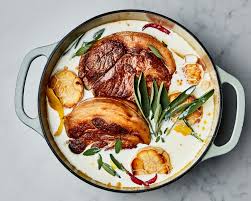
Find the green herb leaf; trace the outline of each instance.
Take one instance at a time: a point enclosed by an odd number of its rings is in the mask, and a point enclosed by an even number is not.
[[[89,42],[84,42],[83,44],[72,57],[72,58],[76,56],[80,56],[84,54],[89,50],[93,43],[93,41]]]
[[[166,135],[169,135],[171,130],[168,128],[166,128],[164,132]]]
[[[87,150],[83,153],[83,155],[88,156],[94,155],[99,152],[100,152],[100,149],[96,147],[92,147],[94,148],[91,148]]]
[[[195,89],[196,86],[191,86],[183,92],[175,99],[170,103],[169,104],[167,108],[163,110],[159,118],[157,125],[158,125],[155,131],[159,131],[158,130],[160,127],[162,121],[166,116],[166,120],[167,119],[171,117],[170,114],[172,115],[172,113],[171,112],[175,110],[177,106],[178,106],[184,102],[191,94]],[[160,86],[159,94],[160,93],[161,93],[163,86],[162,87]],[[173,114],[177,112],[183,108],[179,108],[179,110],[174,112],[173,113]]]
[[[155,141],[155,142],[159,142],[160,138],[160,136],[158,136]]]
[[[100,39],[100,38],[104,32],[105,30],[105,28],[104,28],[100,30],[93,35],[93,39],[96,40]]]
[[[158,49],[157,49],[152,45],[148,45],[149,48],[154,55],[160,59],[164,59],[163,58],[161,54]]]
[[[204,142],[204,140],[199,137],[195,132],[192,132],[191,135],[197,139],[202,142]]]
[[[98,169],[102,169],[101,168],[103,164],[102,157],[99,153],[99,157],[97,161],[98,163]]]
[[[139,79],[138,88],[138,93],[139,91],[138,96],[140,92],[140,95],[142,110],[146,118],[149,117],[150,111],[150,102],[147,89],[146,81],[143,73],[142,72]]]
[[[157,105],[156,110],[154,114],[154,121],[156,124],[156,126],[159,121],[160,116],[162,112],[162,108],[163,110],[161,103],[161,95],[163,90],[164,84],[163,82],[162,82],[159,89],[157,98],[156,103]],[[158,132],[158,130],[154,130],[157,132]]]
[[[162,143],[166,142],[165,141],[165,140],[162,136],[161,139]]]
[[[116,176],[120,178],[120,175],[108,164],[103,162],[102,167],[106,172],[113,176]]]
[[[182,103],[192,94],[196,87],[195,85],[193,86],[192,86],[187,89],[183,92],[169,104],[169,108],[172,109],[176,107]]]
[[[211,90],[199,98],[193,101],[190,106],[185,109],[179,116],[178,119],[180,119],[180,120],[185,118],[194,112],[206,102],[214,93],[214,89]]]
[[[134,98],[137,105],[141,113],[144,117],[145,118],[144,114],[142,110],[140,100],[139,101],[138,88],[139,79],[135,74],[134,79]]]
[[[191,130],[192,131],[190,135],[194,136],[195,138],[202,142],[204,142],[203,139],[200,138],[197,134],[189,123],[186,119],[183,120],[184,122]]]
[[[138,78],[135,76],[134,79],[134,95],[135,101],[142,115],[148,124],[150,128],[152,131],[153,132],[154,132],[150,121],[149,120],[145,115],[145,112],[144,114],[143,109],[140,101],[141,97],[139,87],[139,83],[141,79],[142,75]],[[149,96],[148,99],[149,101]],[[150,111],[149,112],[150,114]]]
[[[170,102],[169,101],[168,93],[166,88],[163,84],[163,87],[161,91],[160,98],[160,103],[162,107],[163,110],[167,108],[168,108]]]
[[[111,153],[110,156],[110,157],[112,161],[116,166],[117,168],[123,171],[125,171],[125,169],[123,165],[121,164],[123,163],[121,163],[117,160],[115,158]]]
[[[94,43],[100,38],[105,30],[104,28],[100,30],[93,35],[93,40],[89,42],[83,42],[83,44],[82,45],[72,57],[73,59],[76,56],[80,56],[86,53],[90,48],[93,44]],[[76,46],[75,46],[76,48],[78,44],[82,37],[81,35],[78,41],[77,39]]]
[[[140,103],[140,106],[142,109],[141,98],[140,85],[139,87],[142,77],[143,73],[141,73],[138,79],[136,91],[137,91],[137,95],[139,103]],[[144,113],[143,114],[144,116]]]
[[[151,100],[151,105],[152,113],[154,114],[156,110],[158,101],[158,87],[156,82],[154,79],[152,87]]]
[[[170,128],[166,128],[164,132],[165,132],[166,135],[169,135],[171,131],[175,125],[178,121],[178,120],[177,118]]]
[[[169,118],[174,116],[179,113],[183,112],[187,107],[191,105],[191,103],[186,103],[188,104],[183,104],[175,108],[171,111],[170,112],[166,117]]]
[[[160,104],[158,104],[156,110],[154,114],[154,122],[157,123],[161,114],[162,110],[162,108]]]
[[[122,148],[122,141],[119,139],[117,139],[115,143],[115,152],[118,153],[119,153]]]

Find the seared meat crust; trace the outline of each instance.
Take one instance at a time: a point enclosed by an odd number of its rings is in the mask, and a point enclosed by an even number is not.
[[[105,147],[108,149],[113,147],[116,140],[119,139],[122,141],[122,148],[132,148],[136,147],[138,143],[150,144],[150,132],[147,124],[143,118],[138,112],[132,104],[127,101],[119,99],[109,98],[93,98],[84,101],[80,103],[75,107],[71,113],[66,116],[64,121],[67,134],[71,139],[69,145],[70,149],[75,153],[80,153],[89,145],[101,148]]]
[[[93,90],[95,96],[110,97],[117,97],[129,100],[133,100],[133,79],[135,74],[139,75],[142,71],[146,77],[148,87],[151,86],[153,79],[156,79],[158,84],[164,82],[166,88],[169,88],[171,77],[176,68],[171,52],[159,41],[155,38],[145,33],[131,32],[119,32],[105,37],[94,44],[87,54],[83,55],[80,60],[79,67],[79,77],[83,80],[86,87]],[[148,45],[153,45],[160,52],[163,57],[163,61],[155,56],[154,54],[149,51]]]

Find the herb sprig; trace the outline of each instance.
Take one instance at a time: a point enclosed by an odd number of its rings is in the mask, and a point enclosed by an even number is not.
[[[187,104],[182,105],[179,107],[183,107],[181,111],[178,112],[180,112],[179,116],[178,116],[173,124],[170,129],[166,130],[166,134],[169,134],[172,129],[179,120],[183,120],[188,127],[192,130],[191,135],[198,139],[199,140],[203,142],[203,141],[194,131],[192,127],[186,119],[186,117],[187,117],[194,112],[204,104],[214,93],[214,89],[211,90],[192,102]],[[179,108],[175,109],[178,110],[178,109]]]
[[[74,58],[76,56],[80,56],[86,53],[95,42],[100,39],[105,30],[105,28],[104,28],[100,30],[93,35],[93,40],[92,40],[88,42],[83,42],[81,47],[73,54],[72,58]],[[79,41],[76,43],[79,43],[80,39]],[[75,47],[76,49],[76,46]]]
[[[157,48],[152,45],[148,45],[149,48],[153,54],[157,57],[162,60],[163,58],[163,57]]]
[[[102,157],[99,153],[99,157],[97,161],[98,163],[98,169],[99,169],[103,168],[106,172],[113,176],[118,176],[116,177],[121,178],[119,174],[108,164],[104,162],[103,161]]]
[[[83,155],[86,156],[90,156],[94,155],[99,152],[100,152],[100,148],[94,147],[89,149],[85,151],[84,151]]]
[[[172,129],[178,120],[184,120],[188,116],[194,112],[200,107],[213,95],[214,91],[213,89],[208,92],[199,98],[190,103],[184,103],[188,98],[195,90],[196,86],[192,86],[187,89],[171,102],[168,97],[168,93],[163,81],[158,89],[157,81],[153,80],[150,97],[149,97],[146,83],[143,72],[139,77],[135,76],[134,79],[134,95],[135,101],[140,111],[145,119],[149,125],[151,132],[156,138],[156,143],[161,139],[162,142],[164,142],[164,138],[161,137],[162,133],[163,133],[160,129],[162,125],[163,119],[168,120],[178,114],[179,114],[175,121],[171,127],[172,128],[166,128],[164,133],[169,134]],[[155,124],[154,128],[153,124],[151,120],[153,120]],[[195,136],[195,131],[191,135]],[[195,138],[199,139],[198,137]]]
[[[117,154],[121,151],[122,147],[122,141],[119,139],[117,139],[115,143],[115,153],[117,153]]]

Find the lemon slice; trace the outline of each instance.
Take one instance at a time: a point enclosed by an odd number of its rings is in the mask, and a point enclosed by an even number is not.
[[[54,134],[56,136],[60,135],[63,129],[64,120],[63,122],[64,115],[64,111],[63,107],[61,103],[57,97],[54,92],[51,88],[47,88],[46,94],[48,99],[49,104],[53,109],[57,111],[58,114],[60,119],[60,123],[57,130]]]
[[[182,134],[182,135],[186,136],[191,134],[192,132],[192,131],[185,123],[181,122],[177,124],[174,128],[175,131]]]

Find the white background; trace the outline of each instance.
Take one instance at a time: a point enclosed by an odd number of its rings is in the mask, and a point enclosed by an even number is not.
[[[251,75],[251,25],[249,20],[251,16],[251,4],[249,0],[235,1],[199,1],[185,1],[177,0],[173,1],[159,0],[126,0],[56,1],[49,0],[39,1],[29,0],[16,1],[10,0],[6,1],[0,0],[0,113],[0,200],[7,201],[27,201],[32,200],[73,201],[77,200],[88,201],[116,200],[117,201],[128,200],[132,201],[141,200],[147,201],[158,200],[172,201],[181,200],[205,201],[210,200],[242,200],[247,201],[251,199],[250,191],[251,187],[251,146],[250,105],[251,99],[250,95]],[[189,28],[203,43],[209,51],[216,63],[224,69],[238,78],[243,84],[247,94],[247,112],[244,126],[240,142],[232,152],[224,156],[208,160],[202,163],[184,177],[173,184],[156,191],[140,194],[121,194],[109,192],[95,188],[79,180],[63,167],[50,150],[45,141],[38,134],[21,123],[15,115],[14,106],[14,93],[16,77],[23,58],[29,50],[58,41],[66,34],[82,22],[98,14],[114,10],[130,8],[150,10],[169,16]],[[37,89],[40,75],[42,71],[45,59],[41,59],[33,65],[28,78],[28,85],[25,98],[28,113],[36,116]],[[223,116],[233,116],[234,104],[234,99],[228,92],[225,98],[226,107]],[[218,135],[223,136],[229,134],[228,130],[223,127]]]

